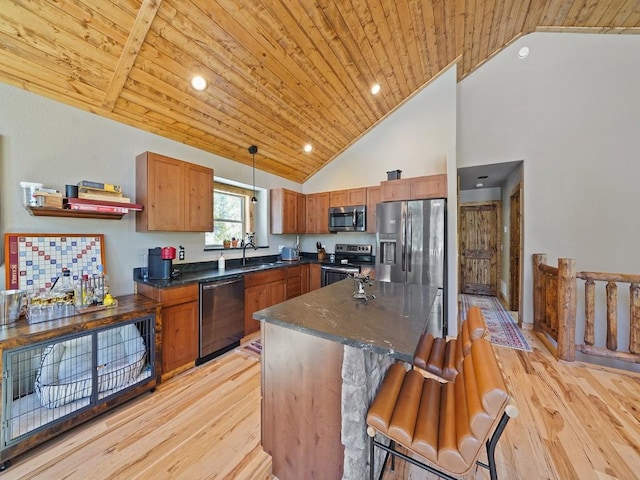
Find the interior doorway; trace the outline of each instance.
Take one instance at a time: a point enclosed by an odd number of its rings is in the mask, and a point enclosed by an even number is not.
[[[460,270],[459,275],[460,283],[459,288],[461,293],[497,296],[500,265],[498,253],[500,241],[500,203],[496,201],[472,203],[461,204],[459,208],[459,246]]]
[[[522,242],[522,203],[521,199],[522,189],[522,184],[518,182],[510,196],[510,210],[509,221],[510,225],[509,268],[509,310],[518,312],[518,323],[521,327],[522,322],[521,307],[521,298],[522,266],[521,262]]]

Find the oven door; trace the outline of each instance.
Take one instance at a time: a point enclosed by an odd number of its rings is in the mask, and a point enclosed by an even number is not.
[[[321,287],[323,287],[342,280],[346,278],[351,274],[358,273],[359,269],[351,267],[342,267],[322,266],[321,269],[322,274],[321,277]]]

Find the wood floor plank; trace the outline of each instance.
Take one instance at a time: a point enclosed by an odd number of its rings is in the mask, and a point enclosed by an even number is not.
[[[142,396],[14,459],[8,470],[0,475],[0,480],[101,479],[185,479],[271,480],[271,458],[263,452],[260,443],[260,363],[255,359],[232,351],[214,360],[183,373],[158,387],[157,391]],[[532,348],[532,353],[498,347],[494,350],[505,373],[505,379],[520,410],[520,416],[510,421],[496,450],[497,473],[501,480],[626,480],[640,477],[640,374],[576,362],[557,362],[532,332],[526,328],[523,332]],[[435,476],[398,460],[395,471],[385,470],[383,480],[436,480]],[[488,471],[478,467],[464,480],[489,480]]]

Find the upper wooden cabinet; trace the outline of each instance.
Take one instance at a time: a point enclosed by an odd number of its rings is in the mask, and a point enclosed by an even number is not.
[[[282,188],[270,189],[270,206],[271,212],[270,221],[272,234],[292,234],[299,233],[304,230],[304,225],[298,226],[298,208],[299,202],[298,198],[301,194],[297,192]]]
[[[213,170],[208,168],[150,152],[146,152],[136,157],[136,202],[144,205],[144,211],[136,213],[136,231],[160,231],[205,232],[213,231]]]
[[[366,190],[367,198],[366,202],[367,208],[366,231],[368,232],[375,233],[377,228],[376,221],[376,207],[377,203],[381,202],[382,191],[380,186],[376,187],[368,187]]]
[[[413,200],[435,198],[446,198],[447,194],[447,190],[446,173],[439,175],[435,175],[409,178],[405,179],[385,181],[381,182],[382,196],[382,201],[390,201]]]
[[[445,173],[440,175],[435,175],[410,178],[411,190],[411,199],[417,199],[442,198],[447,198],[447,177]]]
[[[354,206],[357,205],[365,205],[367,200],[366,188],[359,188],[335,191],[330,191],[330,207]]]
[[[328,211],[330,204],[330,192],[323,192],[321,193],[310,194],[306,195],[306,226],[305,233],[329,233],[328,221]]]

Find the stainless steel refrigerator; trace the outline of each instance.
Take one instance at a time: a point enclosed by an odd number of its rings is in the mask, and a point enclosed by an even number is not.
[[[439,297],[435,307],[440,309],[439,322],[442,333],[446,335],[446,323],[443,312],[446,301],[446,275],[445,265],[446,253],[445,249],[446,241],[446,199],[440,199],[377,203],[377,223],[376,279],[380,281],[416,284],[431,286],[439,289]]]

